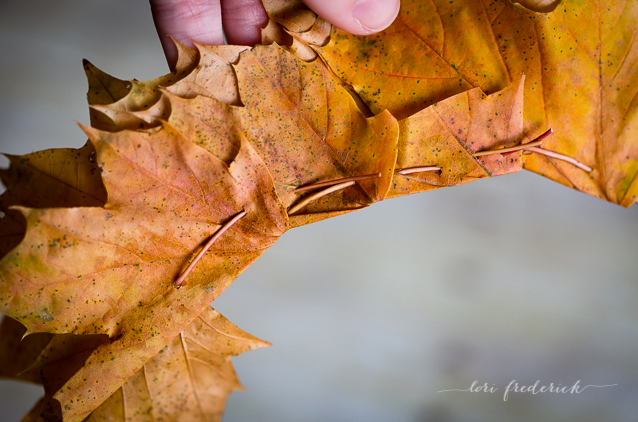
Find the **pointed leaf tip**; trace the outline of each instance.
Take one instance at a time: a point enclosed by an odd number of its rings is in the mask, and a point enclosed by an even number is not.
[[[99,137],[102,131],[99,130],[90,126],[88,126],[78,121],[74,121],[80,128],[89,138],[91,142],[95,143]]]

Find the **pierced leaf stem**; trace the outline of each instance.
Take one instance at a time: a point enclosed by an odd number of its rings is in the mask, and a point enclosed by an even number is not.
[[[297,193],[321,187],[330,186],[346,182],[353,181],[372,179],[381,177],[381,173],[372,174],[359,176],[355,176],[333,180],[304,186],[296,188],[294,192]]]
[[[216,240],[226,231],[241,218],[246,215],[246,211],[242,211],[236,215],[219,229],[215,233],[206,244],[195,258],[181,275],[177,279],[175,282],[175,286],[179,288],[198,262],[201,260],[204,255]]]
[[[473,157],[477,157],[495,154],[501,154],[506,155],[506,153],[510,153],[530,148],[531,147],[540,146],[542,143],[542,139],[541,139],[525,144],[513,147],[494,150],[481,151],[473,154]]]
[[[541,148],[535,147],[531,147],[526,150],[553,158],[565,161],[587,172],[591,172],[592,168],[582,163],[571,157],[551,151]]]
[[[550,135],[553,134],[553,130],[554,129],[550,128],[549,129],[535,139],[533,140],[536,141],[541,141]],[[529,145],[531,144],[526,144]]]
[[[309,196],[301,201],[296,205],[291,208],[288,212],[289,215],[291,215],[298,211],[313,201],[329,194],[336,191],[343,189],[352,185],[356,182],[351,180],[346,182],[335,185]]]
[[[524,152],[532,153],[532,152],[536,153],[567,162],[587,172],[591,172],[592,168],[582,163],[571,157],[561,154],[536,146],[533,146],[534,142],[524,145]],[[546,137],[553,133],[553,130],[550,128],[545,132],[533,141],[542,141]],[[507,155],[512,152],[507,152],[501,155]]]
[[[405,175],[418,172],[439,171],[442,169],[440,167],[432,166],[421,166],[419,167],[415,167],[407,168],[400,170],[397,171],[397,174]]]
[[[550,128],[530,143],[524,145],[523,153],[526,153],[527,150],[534,147],[534,142],[539,141],[541,141],[548,136],[554,133],[552,128]],[[504,156],[508,155],[516,151],[511,151],[513,152],[508,152],[501,154]]]

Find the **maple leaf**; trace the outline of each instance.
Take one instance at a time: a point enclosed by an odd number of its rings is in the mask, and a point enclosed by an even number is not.
[[[302,0],[265,0],[262,2],[271,22],[275,23],[289,31],[297,33],[302,33],[311,29],[317,19],[317,15],[306,7]]]
[[[388,197],[410,194],[442,187],[457,185],[482,178],[495,176],[519,171],[522,166],[520,155],[508,155],[494,154],[476,157],[472,154],[484,150],[511,147],[519,143],[523,127],[523,93],[525,78],[521,78],[518,84],[513,84],[504,90],[489,97],[477,88],[442,101],[405,119],[400,122],[399,154],[396,167],[404,169],[427,167],[439,168],[439,171],[398,173]]]
[[[192,71],[196,64],[198,59],[194,50],[176,42],[175,44],[178,52],[178,58],[175,71],[163,76],[147,81],[141,81],[133,80],[127,81],[115,78],[101,71],[85,59],[83,63],[88,82],[87,98],[90,105],[95,106],[90,109],[91,126],[99,129],[115,131],[127,128],[145,128],[144,122],[130,115],[131,111],[145,110],[158,100],[160,86],[167,86],[183,78]],[[110,105],[109,109],[114,117],[98,112],[102,104]]]
[[[274,43],[285,46],[299,58],[305,61],[312,61],[318,56],[311,46],[324,46],[328,41],[331,24],[308,9],[301,0],[265,0],[263,4],[270,19],[267,26],[262,29],[262,44],[267,45]]]
[[[167,88],[164,97],[155,97],[156,104],[170,97],[171,116],[166,118],[162,108],[149,107],[141,113],[130,113],[133,117],[142,116],[150,124],[158,124],[164,119],[186,138],[210,150],[223,160],[227,160],[229,152],[221,150],[203,131],[214,127],[216,135],[234,139],[243,136],[250,140],[272,173],[278,197],[287,208],[300,197],[295,188],[325,179],[336,179],[363,174],[382,173],[378,179],[360,182],[361,190],[348,190],[315,202],[306,208],[302,216],[291,216],[291,224],[295,226],[366,206],[383,199],[389,188],[397,153],[398,123],[388,112],[367,119],[350,95],[320,62],[304,63],[280,47],[273,45],[254,49],[241,55],[242,59],[233,68],[237,76],[243,106],[237,107],[210,100],[214,95],[205,96],[200,90],[200,96],[190,101],[169,95],[174,92],[188,98],[179,88],[181,81]],[[202,60],[208,60],[209,47],[198,46]],[[110,112],[110,105],[99,108],[106,113]],[[307,166],[308,161],[314,161],[316,166]],[[281,142],[283,136],[293,142]]]
[[[91,120],[99,127],[116,130],[144,121],[142,130],[107,131],[86,127],[108,196],[107,202],[62,204],[65,208],[35,208],[24,202],[18,209],[27,220],[26,238],[0,261],[0,310],[26,325],[28,331],[109,338],[84,351],[88,354],[71,374],[57,372],[49,394],[66,419],[79,420],[90,413],[112,395],[165,347],[180,336],[233,279],[289,228],[364,207],[387,197],[430,189],[435,183],[416,175],[434,159],[423,151],[440,152],[438,186],[459,184],[478,178],[520,170],[520,153],[500,156],[503,147],[521,144],[522,130],[523,80],[488,98],[477,89],[451,98],[400,123],[387,111],[368,118],[351,94],[320,61],[306,63],[275,44],[241,52],[237,62],[222,57],[221,69],[236,82],[242,106],[227,104],[214,98],[217,90],[207,72],[221,67],[200,65],[212,50],[199,45],[197,54],[186,50],[185,66],[191,71],[177,70],[183,79],[168,77],[145,83],[117,82],[86,63],[96,114]],[[176,290],[174,282],[196,250],[202,250],[202,260],[194,259],[185,286]],[[242,217],[207,250],[200,246],[233,217]],[[316,194],[308,191],[327,183],[333,186]],[[66,171],[55,182],[69,185]],[[161,89],[157,80],[171,81],[169,88]],[[496,150],[492,156],[476,156],[488,150]],[[9,185],[9,192],[23,188]],[[96,179],[85,185],[96,186]]]
[[[60,403],[52,398],[53,394],[62,387],[67,380],[83,366],[87,358],[97,346],[110,342],[107,335],[85,335],[38,333],[25,336],[27,330],[23,325],[9,317],[4,317],[0,326],[0,331],[4,340],[0,348],[0,376],[40,384],[44,387],[45,395],[22,420],[27,421],[62,420],[62,415]]]
[[[220,421],[228,395],[241,387],[229,358],[246,351],[271,345],[240,330],[212,308],[206,308],[203,313],[149,361],[118,390],[89,415],[86,421],[143,420],[165,420]],[[59,404],[52,400],[53,395],[84,363],[89,354],[99,345],[109,340],[103,336],[95,336],[39,333],[22,338],[26,330],[25,326],[6,316],[0,325],[0,334],[5,341],[0,346],[0,376],[43,384],[45,388],[45,395],[22,421],[33,421],[62,418]]]
[[[212,308],[207,308],[201,315],[156,355],[124,385],[89,416],[88,421],[138,420],[195,421],[220,421],[228,397],[232,392],[243,388],[239,382],[231,363],[230,357],[257,348],[269,346],[271,344],[243,332]]]
[[[56,149],[41,151],[23,156],[9,156],[11,167],[0,172],[5,185],[9,188],[0,198],[0,205],[6,213],[14,212],[7,207],[13,205],[42,207],[102,206],[106,201],[106,194],[92,144],[88,143],[80,149]],[[32,382],[44,385],[46,394],[22,420],[26,421],[61,420],[60,403],[52,397],[84,364],[89,355],[100,345],[108,342],[108,337],[103,335],[84,335],[37,333],[25,336],[26,327],[9,317],[5,317],[0,325],[0,377]],[[217,383],[217,388],[199,385],[200,390],[209,395],[206,403],[210,404],[210,393],[215,395],[215,409],[205,412],[220,419],[226,397],[234,390],[240,388],[233,371],[228,356],[235,355],[254,347],[268,345],[240,331],[219,314],[208,309],[178,336],[183,343],[195,341],[201,336],[211,353],[205,354],[203,361],[221,369],[213,374],[209,370],[204,381]],[[92,420],[100,420],[99,416],[118,414],[118,409],[112,396],[91,415]],[[130,404],[141,403],[132,399],[131,383],[140,378],[143,368],[113,396],[122,395],[122,389],[129,391],[127,415],[135,414]],[[164,358],[170,354],[164,349],[146,364],[156,368],[160,356]],[[152,410],[164,409],[164,404],[143,403]],[[227,342],[219,339],[219,330],[224,331],[224,336],[231,335]],[[206,333],[201,324],[209,324],[215,331]],[[179,417],[184,411],[170,413],[163,417]],[[10,223],[15,220],[7,214],[1,221]],[[180,362],[169,362],[168,367],[179,368]],[[184,390],[174,392],[175,397],[184,396]],[[25,233],[23,229],[18,235],[18,243]],[[217,346],[211,344],[213,337],[219,341]],[[171,350],[175,349],[176,338],[172,340]],[[203,356],[195,350],[194,359]],[[194,334],[195,340],[189,340],[189,334]],[[195,393],[193,386],[187,392]]]
[[[154,126],[153,121],[158,117],[167,117],[169,113],[168,104],[162,100],[160,88],[164,88],[171,92],[184,98],[192,98],[198,95],[207,96],[227,104],[240,105],[239,93],[235,73],[231,64],[237,61],[239,53],[249,48],[240,46],[205,46],[200,44],[195,51],[175,41],[178,52],[178,59],[175,72],[147,81],[134,81],[126,82],[113,77],[99,70],[88,61],[83,62],[89,83],[88,100],[91,112],[91,125],[99,129],[113,131],[125,129],[142,129]]]
[[[193,320],[234,278],[283,232],[287,224],[285,210],[275,197],[270,176],[250,146],[244,141],[230,166],[184,138],[174,139],[169,128],[152,133],[130,132],[128,137],[90,131],[110,198],[104,208],[24,209],[28,230],[24,241],[2,260],[2,290],[3,314],[11,306],[10,314],[33,331],[64,332],[83,334],[109,334],[114,341],[98,348],[84,366],[56,397],[62,402],[70,390],[78,409],[68,410],[78,418],[105,400],[96,391],[108,396]],[[172,275],[179,273],[186,257],[224,221],[244,209],[247,216],[218,242],[191,274],[187,288],[174,289]],[[84,379],[99,379],[98,385],[89,385]],[[92,364],[100,364],[100,375],[90,368]],[[11,302],[24,303],[17,307]]]
[[[473,87],[479,87],[488,94],[502,89],[521,73],[526,74],[525,101],[525,132],[531,138],[537,136],[548,127],[553,127],[556,133],[543,144],[544,148],[573,158],[594,169],[589,173],[564,161],[537,154],[525,156],[525,168],[579,190],[628,207],[638,198],[638,140],[634,128],[637,117],[635,103],[638,75],[634,70],[638,64],[638,50],[634,41],[638,20],[638,7],[634,2],[613,4],[564,0],[552,13],[536,13],[507,0],[463,2],[404,0],[396,22],[383,32],[367,37],[353,36],[333,27],[330,44],[315,49],[340,78],[351,85],[374,113],[387,109],[399,118],[406,117],[431,104]],[[528,7],[540,6],[546,12],[557,4],[525,1]]]
[[[36,383],[41,383],[41,378],[39,374],[33,372],[23,373],[38,357],[43,350],[55,335],[48,333],[36,333],[25,337],[26,328],[14,319],[4,316],[0,322],[0,338],[2,338],[2,342],[0,342],[0,377]]]
[[[106,193],[102,181],[100,171],[94,159],[94,147],[88,142],[84,147],[77,149],[56,149],[41,151],[21,156],[6,155],[11,164],[10,168],[0,170],[0,178],[9,189],[0,196],[0,209],[5,215],[0,221],[0,256],[4,256],[21,241],[26,230],[26,223],[22,215],[9,207],[17,205],[35,208],[85,206],[102,206],[106,201]]]

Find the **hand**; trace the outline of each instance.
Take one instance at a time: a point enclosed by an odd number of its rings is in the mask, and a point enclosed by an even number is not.
[[[260,0],[150,0],[153,17],[170,69],[174,68],[177,58],[177,50],[167,35],[171,35],[180,42],[192,46],[192,40],[209,45],[224,45],[224,32],[228,43],[240,45],[255,45],[261,41],[260,29],[267,24],[268,18]],[[304,0],[307,5],[320,16],[340,28],[353,34],[364,35],[375,33],[387,28],[395,19],[399,10],[400,0]]]

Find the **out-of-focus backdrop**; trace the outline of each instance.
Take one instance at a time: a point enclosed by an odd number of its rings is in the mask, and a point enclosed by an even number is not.
[[[437,422],[527,421],[634,422],[638,415],[638,205],[627,210],[577,192],[527,172],[379,203],[365,210],[290,231],[223,293],[213,306],[243,330],[273,343],[271,348],[253,351],[233,359],[240,379],[248,389],[230,397],[224,421],[288,422],[350,421]],[[0,5],[0,151],[18,155],[52,147],[79,147],[87,140],[73,120],[88,123],[82,57],[119,78],[149,79],[167,71],[146,0],[1,0]],[[0,421],[18,421],[40,395],[39,387],[1,380],[0,385]],[[578,394],[513,393],[504,402],[503,391],[511,381],[530,386],[538,380],[541,385],[614,385],[610,387],[590,387]],[[499,389],[494,393],[440,390],[467,390],[474,381]]]

